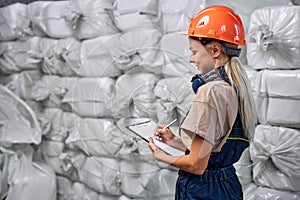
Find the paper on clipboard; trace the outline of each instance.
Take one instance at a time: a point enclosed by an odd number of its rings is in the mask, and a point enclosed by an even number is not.
[[[149,137],[152,137],[154,133],[154,130],[157,124],[150,120],[143,122],[132,125],[127,126],[127,127],[129,130],[137,135],[147,142],[149,142]],[[185,153],[185,152],[181,150],[174,147],[170,146],[165,143],[154,138],[153,139],[154,143],[162,150],[169,154],[169,155],[176,156],[184,155]]]

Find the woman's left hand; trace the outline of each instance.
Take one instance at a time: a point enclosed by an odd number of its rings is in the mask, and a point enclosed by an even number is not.
[[[159,159],[162,155],[162,154],[166,154],[157,146],[156,146],[154,142],[152,136],[151,138],[150,136],[148,145],[152,152],[154,156],[158,161]]]

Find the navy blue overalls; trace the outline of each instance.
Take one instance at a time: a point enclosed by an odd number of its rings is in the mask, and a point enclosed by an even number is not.
[[[233,167],[233,163],[237,162],[245,149],[249,146],[249,142],[245,136],[242,128],[242,124],[240,119],[240,115],[238,114],[233,126],[232,130],[228,138],[222,148],[220,152],[211,154],[208,164],[207,168],[202,175],[196,175],[179,169],[178,176],[179,174],[176,184],[176,189],[175,200],[237,200],[243,199],[242,187],[235,172],[235,168]],[[189,150],[187,150],[185,154],[189,154]]]

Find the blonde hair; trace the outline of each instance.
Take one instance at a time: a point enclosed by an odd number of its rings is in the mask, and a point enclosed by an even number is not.
[[[257,122],[255,105],[253,99],[251,86],[249,82],[248,77],[242,65],[237,57],[231,57],[225,66],[225,69],[231,82],[233,82],[237,88],[237,90],[239,98],[239,111],[242,122],[242,124],[245,135],[248,139],[252,139],[254,134],[255,127]]]

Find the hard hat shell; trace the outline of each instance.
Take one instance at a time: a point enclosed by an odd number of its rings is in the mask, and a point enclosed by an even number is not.
[[[214,5],[205,8],[198,13],[195,17],[191,19],[187,35],[188,36],[203,38],[212,38],[227,42],[234,44],[245,46],[246,44],[244,27],[242,21],[238,15],[231,9],[225,6],[218,5]]]

